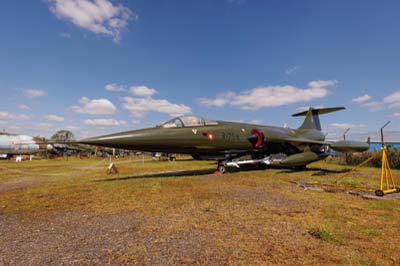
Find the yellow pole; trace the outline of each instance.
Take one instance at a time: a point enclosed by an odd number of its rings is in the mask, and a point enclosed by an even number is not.
[[[382,160],[381,175],[380,190],[375,191],[376,196],[382,196],[386,194],[397,192],[399,192],[398,188],[396,186],[394,178],[391,171],[390,164],[387,157],[387,147],[383,146],[381,150],[382,150]],[[384,177],[386,182],[386,188],[384,191],[383,185],[384,187]]]
[[[389,178],[389,173],[390,175],[389,170],[390,168],[389,163],[387,160],[386,164],[387,166],[386,173],[386,177],[387,189],[390,189]]]
[[[389,184],[388,169],[390,169],[389,163],[387,157],[386,152],[386,148],[384,152],[385,154],[385,170],[386,186],[386,190],[390,189],[389,188]]]
[[[380,188],[380,190],[384,191],[383,190],[383,183],[384,175],[385,159],[384,161],[385,157],[385,146],[383,146],[382,149],[382,157],[381,172]]]
[[[395,181],[390,168],[389,168],[391,180],[393,188],[397,188],[396,187]]]

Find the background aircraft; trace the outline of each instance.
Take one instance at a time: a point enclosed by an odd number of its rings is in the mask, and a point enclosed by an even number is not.
[[[26,135],[21,135],[4,132],[0,132],[0,157],[4,159],[8,159],[13,155],[27,154],[31,154],[45,152],[55,152],[55,148],[53,144],[46,143],[45,139],[41,137],[34,137]]]
[[[344,140],[335,142],[325,142],[325,136],[321,131],[319,115],[345,109],[344,107],[315,109],[311,108],[307,111],[294,114],[293,116],[306,116],[303,124],[297,129],[232,122],[220,121],[215,121],[193,116],[186,116],[178,117],[152,128],[130,131],[86,139],[79,141],[81,143],[125,149],[153,152],[162,152],[186,154],[190,154],[196,159],[210,159],[218,161],[218,171],[224,174],[226,166],[240,167],[242,165],[260,163],[267,165],[274,164],[293,167],[305,167],[307,164],[327,157],[329,146],[337,151],[350,152],[354,151],[361,152],[369,149],[368,143]]]

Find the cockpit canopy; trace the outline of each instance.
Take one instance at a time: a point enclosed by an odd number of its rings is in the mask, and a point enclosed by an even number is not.
[[[218,125],[217,121],[207,119],[202,117],[192,116],[181,116],[172,119],[160,125],[160,127],[165,128],[173,128],[186,127],[201,126],[214,125]]]

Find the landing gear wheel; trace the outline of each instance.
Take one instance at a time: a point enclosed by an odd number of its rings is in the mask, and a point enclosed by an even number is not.
[[[400,187],[398,187],[400,186],[396,187],[396,192],[399,193],[400,193]]]
[[[226,170],[225,165],[218,165],[217,169],[217,173],[218,172],[221,174],[225,174],[226,172]]]
[[[384,192],[381,190],[376,190],[375,193],[376,196],[383,197],[384,196]]]

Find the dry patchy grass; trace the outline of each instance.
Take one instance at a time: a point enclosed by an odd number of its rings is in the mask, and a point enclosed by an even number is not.
[[[188,160],[173,162],[130,162],[124,159],[114,161],[120,171],[119,175],[108,176],[104,173],[109,161],[71,159],[54,161],[43,160],[23,163],[0,162],[0,187],[9,187],[0,192],[0,265],[42,264],[102,265],[106,264],[137,265],[400,265],[400,242],[397,237],[400,232],[400,200],[386,201],[372,201],[341,193],[306,191],[292,184],[290,180],[308,180],[322,182],[333,181],[344,167],[322,162],[310,165],[311,170],[300,172],[281,169],[236,172],[220,176],[210,174],[215,166],[212,162],[200,162]],[[367,186],[376,185],[379,181],[379,169],[363,168],[360,172],[346,179],[350,188],[355,182]],[[188,172],[164,173],[177,170],[193,170]],[[400,176],[396,170],[394,176]]]

